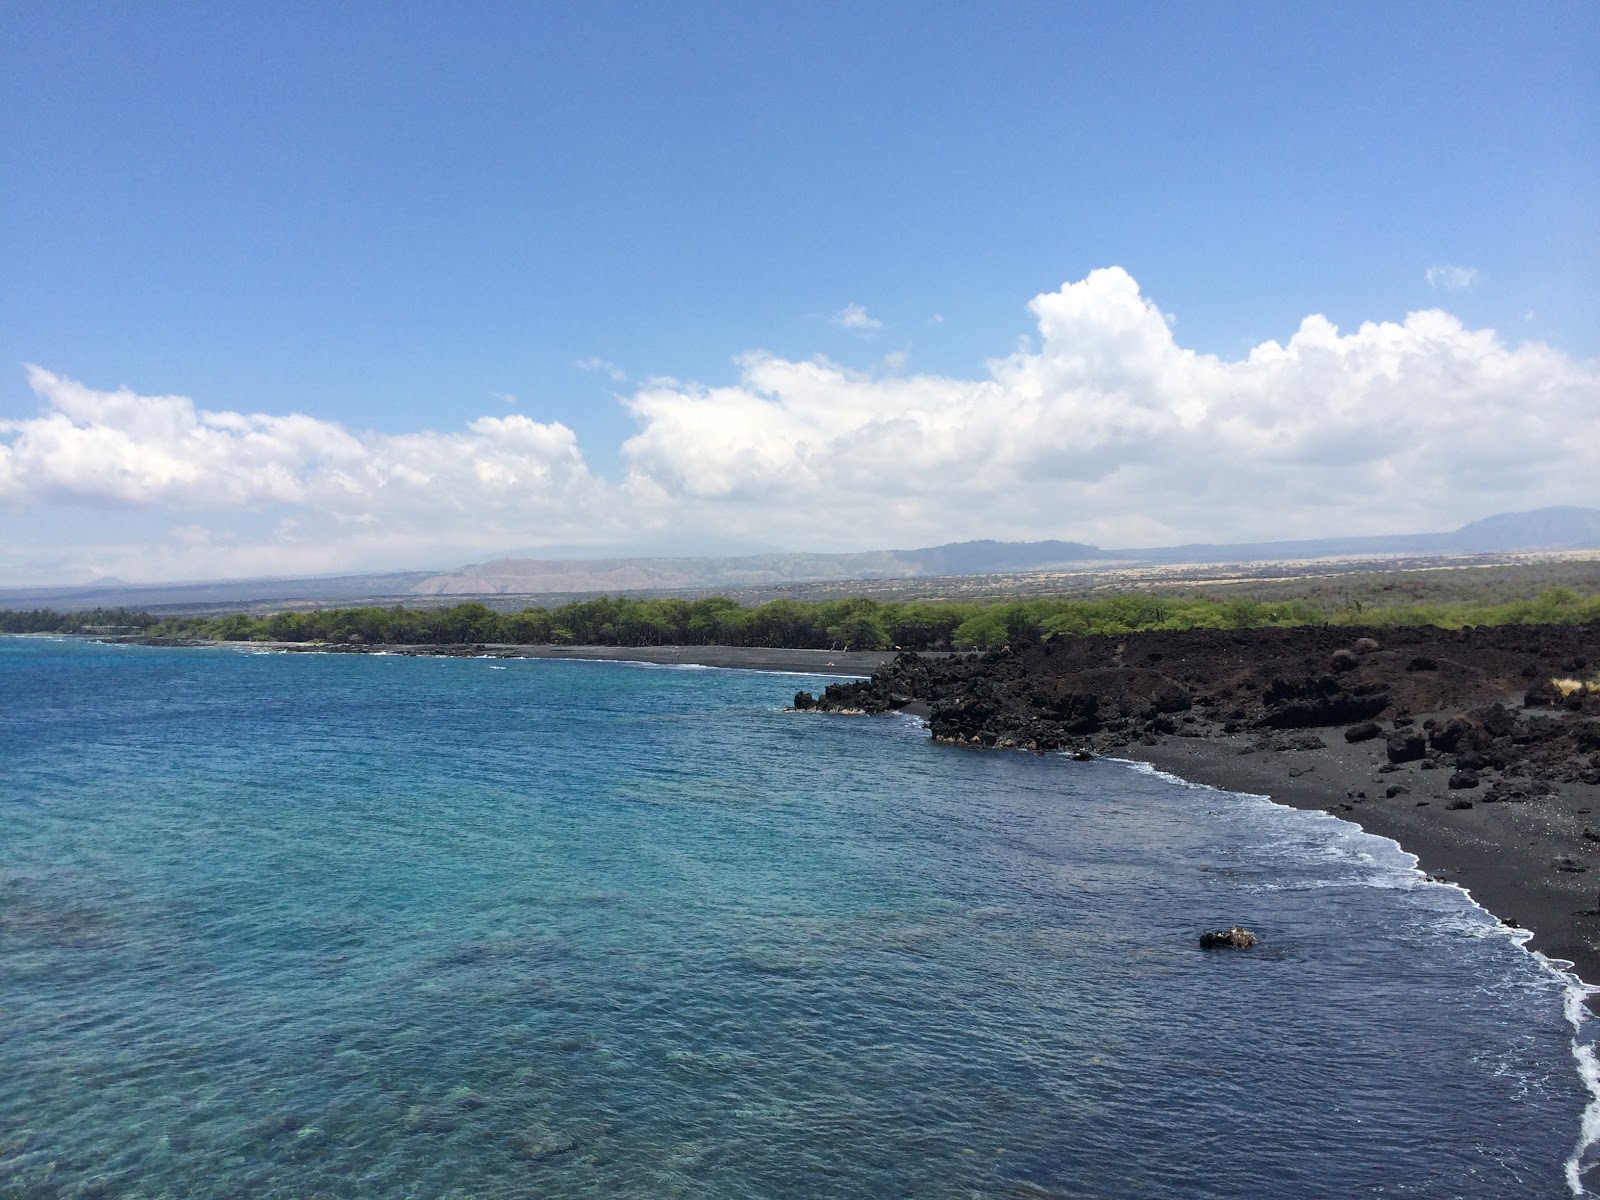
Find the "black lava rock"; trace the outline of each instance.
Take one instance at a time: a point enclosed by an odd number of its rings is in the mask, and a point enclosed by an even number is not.
[[[1200,935],[1199,942],[1202,948],[1211,949],[1245,949],[1259,944],[1260,939],[1257,935],[1241,926],[1236,925],[1224,930],[1207,931]]]
[[[1391,733],[1386,740],[1386,752],[1390,763],[1401,763],[1419,760],[1425,757],[1427,751],[1426,740],[1422,734],[1407,730]]]

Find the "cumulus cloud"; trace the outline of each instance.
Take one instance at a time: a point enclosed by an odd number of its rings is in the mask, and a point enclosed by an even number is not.
[[[1437,264],[1428,267],[1424,275],[1430,287],[1436,290],[1453,291],[1471,290],[1480,280],[1481,274],[1476,268],[1445,264]]]
[[[35,418],[0,421],[0,502],[16,508],[69,506],[106,510],[153,509],[206,514],[287,509],[316,513],[316,520],[282,525],[270,540],[279,549],[301,543],[306,561],[317,555],[304,547],[303,523],[323,542],[396,539],[401,544],[491,548],[534,531],[566,537],[616,529],[615,488],[589,474],[571,428],[518,415],[477,417],[460,432],[358,433],[333,422],[299,414],[284,416],[203,410],[185,396],[142,396],[129,390],[99,391],[32,365],[27,374],[43,410]],[[194,549],[213,543],[192,525],[178,525],[169,541]],[[262,547],[263,561],[297,560]]]
[[[1238,359],[1204,354],[1178,345],[1170,322],[1123,269],[1105,268],[1031,301],[1037,334],[975,378],[855,371],[824,360],[795,361],[758,351],[740,359],[735,382],[711,388],[658,378],[622,400],[639,428],[623,445],[624,478],[614,483],[591,474],[570,428],[520,415],[479,418],[456,432],[368,434],[315,418],[201,410],[189,398],[97,391],[37,367],[29,371],[42,411],[31,419],[0,422],[0,504],[58,512],[77,506],[186,514],[158,547],[168,575],[201,570],[349,570],[384,563],[464,561],[518,547],[561,542],[646,542],[658,530],[822,549],[903,546],[974,537],[1083,539],[1110,546],[1450,528],[1477,515],[1550,503],[1595,503],[1592,448],[1600,443],[1600,367],[1535,342],[1515,345],[1435,309],[1342,332],[1322,316],[1307,316],[1284,342],[1266,341]],[[102,553],[100,569],[149,577],[149,555],[130,566]],[[257,526],[229,522],[228,514],[257,513]]]
[[[853,303],[846,306],[834,315],[833,322],[842,328],[860,332],[871,332],[883,329],[883,322],[871,316],[863,305]]]
[[[1167,320],[1125,271],[1110,267],[1033,300],[1040,345],[991,362],[987,379],[913,376],[876,380],[824,362],[794,362],[759,353],[743,359],[738,385],[713,389],[644,388],[627,401],[642,428],[624,447],[635,490],[653,489],[705,512],[756,513],[769,531],[848,530],[861,521],[885,520],[912,536],[1077,536],[1124,543],[1450,527],[1467,515],[1572,496],[1573,481],[1590,478],[1589,447],[1600,443],[1600,373],[1540,344],[1509,348],[1491,330],[1470,331],[1451,315],[1432,309],[1343,334],[1322,316],[1307,317],[1287,343],[1266,342],[1233,362],[1179,347]]]

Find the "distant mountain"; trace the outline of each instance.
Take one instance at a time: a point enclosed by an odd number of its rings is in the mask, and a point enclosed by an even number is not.
[[[1057,541],[1024,542],[972,541],[915,549],[832,555],[782,554],[715,558],[631,558],[576,560],[503,559],[440,574],[416,584],[415,592],[427,595],[485,595],[752,587],[785,583],[972,575],[1082,569],[1088,565],[1245,563],[1323,558],[1439,555],[1600,548],[1600,509],[1565,507],[1489,517],[1448,533],[1376,536],[1241,544],[1195,544],[1173,547],[1108,550],[1084,543]]]
[[[1475,521],[1448,535],[1453,549],[1462,552],[1513,552],[1517,551],[1590,549],[1600,547],[1600,509],[1571,506],[1556,506],[1520,513],[1500,514]]]
[[[1446,533],[1392,535],[1237,544],[1191,544],[1173,547],[1105,551],[1107,557],[1156,564],[1289,561],[1313,558],[1407,555],[1439,555],[1600,549],[1600,509],[1564,506],[1491,516]]]
[[[1492,516],[1444,533],[1107,550],[1083,543],[971,541],[915,549],[836,554],[768,554],[725,557],[622,557],[606,559],[502,559],[441,573],[407,572],[312,578],[283,578],[135,586],[103,580],[90,584],[49,588],[0,589],[0,607],[77,609],[119,605],[174,610],[243,606],[393,603],[416,597],[511,596],[752,588],[798,583],[1028,573],[1144,565],[1252,563],[1337,558],[1433,557],[1566,550],[1600,550],[1600,509],[1568,506]]]
[[[898,558],[915,566],[915,576],[1006,573],[1020,571],[1048,570],[1056,566],[1069,566],[1104,560],[1115,555],[1092,545],[1074,542],[1050,541],[1014,543],[981,540],[948,544],[916,550],[894,552]]]

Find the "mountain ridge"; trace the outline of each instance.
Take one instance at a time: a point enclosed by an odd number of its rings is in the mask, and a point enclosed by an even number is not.
[[[1600,550],[1600,508],[1555,506],[1517,513],[1494,514],[1449,532],[1237,543],[1196,543],[1167,547],[1110,549],[1069,541],[1006,542],[984,539],[911,549],[828,554],[816,553],[568,559],[504,558],[441,572],[415,571],[308,577],[279,577],[166,584],[95,583],[52,587],[0,588],[0,607],[94,607],[285,602],[396,603],[422,597],[509,596],[756,587],[797,583],[1067,571],[1100,568],[1293,561],[1354,557],[1425,556]]]
[[[1371,555],[1506,553],[1600,548],[1600,509],[1560,506],[1519,513],[1496,514],[1450,532],[1226,544],[1195,543],[1171,547],[1107,549],[1084,543],[1059,541],[1003,542],[987,539],[912,549],[841,554],[781,554],[711,558],[630,558],[575,560],[501,559],[441,573],[415,586],[424,595],[492,595],[561,591],[563,585],[575,591],[639,590],[643,588],[739,587],[825,580],[874,579],[1044,571],[1095,564],[1154,565],[1218,562],[1255,562]]]

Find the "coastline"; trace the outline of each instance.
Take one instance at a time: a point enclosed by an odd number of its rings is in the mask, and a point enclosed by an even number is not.
[[[1291,807],[1325,811],[1398,843],[1428,876],[1465,887],[1479,905],[1509,925],[1529,930],[1528,949],[1572,964],[1572,971],[1585,982],[1600,982],[1600,786],[1568,779],[1553,793],[1530,803],[1482,803],[1482,791],[1464,793],[1478,802],[1467,808],[1448,807],[1464,794],[1449,788],[1450,768],[1424,769],[1420,762],[1388,764],[1383,737],[1348,743],[1339,725],[1301,727],[1307,736],[1265,739],[1256,731],[1198,727],[1094,747],[1099,754],[1143,762],[1191,783],[1261,795]],[[638,647],[483,644],[391,646],[229,642],[120,636],[95,640],[170,646],[253,648],[292,653],[344,653],[625,662],[811,675],[870,676],[895,662],[896,653],[712,646]],[[920,695],[894,709],[928,720],[933,705]],[[1454,709],[1413,713],[1417,723],[1457,715]],[[1395,786],[1406,789],[1391,797],[1385,793]]]
[[[1466,888],[1480,907],[1527,934],[1526,948],[1567,964],[1582,981],[1600,984],[1600,688],[1581,686],[1600,661],[1600,624],[1559,626],[1498,626],[1454,631],[1425,627],[1157,631],[1060,639],[962,660],[931,662],[907,655],[862,683],[832,685],[814,703],[823,710],[914,711],[928,720],[931,736],[946,744],[1118,758],[1146,763],[1184,781],[1267,797],[1286,806],[1328,812],[1397,843],[1427,876]],[[1576,690],[1556,690],[1558,676]]]
[[[1340,738],[1319,749],[1260,750],[1251,737],[1225,735],[1212,738],[1163,738],[1155,745],[1135,743],[1115,751],[1115,756],[1145,763],[1189,782],[1229,791],[1257,794],[1289,807],[1327,812],[1396,842],[1430,878],[1465,887],[1476,903],[1508,925],[1529,931],[1526,949],[1572,964],[1572,972],[1588,985],[1600,980],[1600,841],[1584,837],[1586,828],[1600,833],[1600,786],[1572,782],[1535,804],[1475,804],[1471,809],[1449,809],[1448,770],[1422,771],[1413,764],[1383,775],[1382,741],[1349,744]],[[1555,870],[1556,859],[1575,858],[1584,871]],[[1395,784],[1410,790],[1392,798],[1384,793]]]
[[[106,643],[182,648],[227,648],[295,653],[365,654],[416,657],[504,658],[624,662],[668,666],[685,666],[843,677],[866,677],[897,657],[894,651],[851,651],[703,645],[630,647],[591,645],[549,645],[492,643],[464,644],[374,645],[340,643],[238,642],[215,639],[152,638],[135,635],[108,635],[90,639]]]

